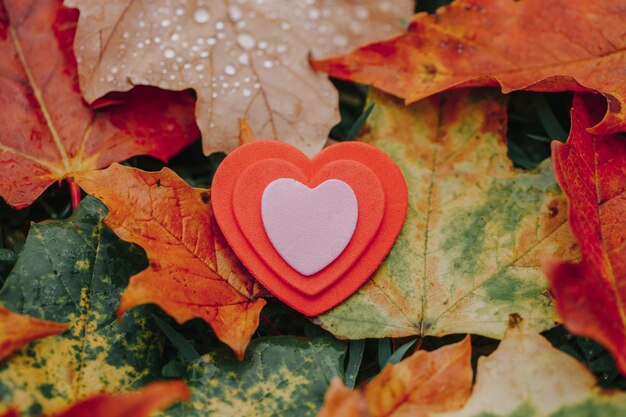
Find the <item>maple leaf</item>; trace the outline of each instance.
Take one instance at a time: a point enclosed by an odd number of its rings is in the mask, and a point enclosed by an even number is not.
[[[5,358],[15,351],[38,339],[64,332],[67,328],[66,324],[59,323],[36,319],[36,318],[15,313],[5,308],[0,305],[0,360]]]
[[[626,394],[615,392],[605,392],[598,388],[595,376],[582,364],[569,355],[556,349],[544,338],[525,323],[514,321],[496,351],[489,356],[479,358],[476,374],[476,380],[469,399],[461,410],[435,415],[439,417],[511,417],[515,416],[534,417],[592,416],[623,416],[626,411]]]
[[[567,144],[553,142],[552,151],[556,176],[569,200],[569,220],[570,226],[581,247],[582,261],[577,264],[566,263],[553,260],[546,263],[545,268],[559,313],[568,329],[574,333],[590,337],[600,342],[612,352],[622,372],[626,374],[626,292],[624,285],[626,277],[626,225],[626,143],[622,135],[599,136],[588,133],[587,129],[602,116],[597,96],[579,94],[575,96],[571,114],[572,126]]]
[[[0,85],[0,175],[4,179],[0,183],[0,194],[11,206],[22,207],[29,205],[52,183],[63,179],[68,173],[105,167],[116,161],[121,161],[138,154],[147,154],[165,161],[199,136],[193,115],[194,99],[186,92],[170,92],[144,87],[125,95],[117,94],[107,97],[107,101],[116,105],[94,111],[83,101],[78,84],[76,63],[72,51],[77,14],[75,10],[62,9],[58,0],[3,0],[0,4]]]
[[[212,327],[218,337],[232,348],[241,360],[252,335],[258,326],[260,311],[265,304],[260,287],[235,256],[217,226],[210,203],[210,194],[208,190],[192,188],[168,168],[158,172],[147,172],[114,164],[105,170],[79,173],[73,178],[86,192],[102,200],[110,210],[105,222],[122,239],[139,245],[146,250],[149,260],[148,268],[133,277],[121,300],[118,315],[135,306],[148,303],[156,303],[180,323],[196,318],[202,318]]]
[[[346,345],[328,336],[313,337],[305,339],[291,336],[256,337],[250,344],[244,361],[240,362],[222,349],[217,349],[188,364],[188,384],[191,390],[191,399],[186,403],[175,406],[159,415],[163,417],[195,417],[218,416],[241,417],[313,417],[322,404],[328,381],[342,372]]]
[[[551,254],[571,260],[578,256],[575,243],[567,228],[566,201],[555,180],[549,159],[533,170],[515,169],[507,156],[506,135],[506,98],[493,89],[451,91],[405,107],[398,99],[374,91],[371,98],[376,104],[364,133],[358,140],[377,146],[390,155],[403,172],[408,187],[409,207],[403,229],[389,255],[369,281],[345,302],[316,319],[322,326],[337,336],[353,339],[372,337],[397,337],[417,334],[439,336],[454,333],[474,333],[500,339],[507,326],[508,315],[515,312],[522,313],[536,326],[543,329],[552,327],[556,319],[539,260]]]
[[[12,404],[24,415],[43,414],[50,415],[85,397],[102,392],[117,392],[136,388],[159,377],[161,369],[159,362],[164,340],[150,314],[140,309],[134,310],[122,327],[116,322],[115,309],[130,276],[146,267],[146,259],[140,248],[122,241],[102,222],[107,209],[93,197],[86,197],[70,218],[31,225],[27,240],[16,263],[0,291],[0,304],[18,313],[70,324],[66,332],[36,341],[16,352],[0,364],[0,404]]]
[[[382,372],[358,390],[353,391],[348,389],[337,379],[333,381],[326,395],[324,406],[317,417],[426,417],[434,413],[459,409],[465,402],[470,394],[472,383],[471,344],[469,336],[461,342],[443,347],[433,352],[419,350],[396,365],[387,365]]]
[[[51,417],[147,417],[156,411],[167,407],[179,401],[189,399],[190,392],[186,385],[178,380],[168,382],[155,382],[137,391],[117,394],[99,394],[83,399]],[[18,412],[10,411],[3,417],[19,417]]]
[[[189,399],[190,391],[182,381],[170,381],[168,382],[155,382],[135,392],[116,394],[99,394],[83,400],[73,405],[66,410],[54,415],[54,417],[147,417],[155,411],[166,408],[176,402]]]
[[[626,0],[608,2],[603,0],[581,1],[558,0],[547,2],[540,0],[457,0],[450,5],[439,9],[435,15],[417,14],[406,33],[395,38],[365,46],[347,55],[313,63],[314,68],[328,72],[331,76],[371,85],[412,102],[447,89],[468,86],[500,86],[505,93],[517,90],[548,91],[598,91],[604,95],[608,106],[604,119],[591,129],[595,134],[626,131],[626,80],[619,68],[623,68],[626,60],[626,39],[623,22],[626,18]]]
[[[112,90],[124,91],[138,84],[147,84],[169,89],[194,88],[198,95],[196,116],[203,135],[204,152],[231,151],[238,145],[238,119],[245,118],[258,137],[284,140],[298,147],[310,156],[317,153],[325,143],[331,127],[339,121],[336,90],[325,76],[312,71],[308,62],[308,53],[323,57],[346,52],[360,44],[396,34],[403,30],[400,19],[412,15],[414,4],[411,0],[320,1],[316,4],[299,0],[233,1],[213,2],[191,1],[175,4],[167,0],[160,0],[149,3],[133,0],[106,2],[95,0],[66,0],[65,5],[81,9],[76,42],[76,53],[80,60],[79,68],[81,88],[87,100],[92,101]]]

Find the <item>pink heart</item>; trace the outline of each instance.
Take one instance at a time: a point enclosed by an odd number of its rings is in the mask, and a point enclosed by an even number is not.
[[[270,183],[263,192],[261,200],[261,212],[263,225],[271,243],[283,259],[294,269],[302,275],[309,276],[319,272],[335,260],[344,250],[353,236],[358,218],[358,203],[355,193],[347,183],[336,179],[330,179],[312,189],[292,178],[280,178]]]

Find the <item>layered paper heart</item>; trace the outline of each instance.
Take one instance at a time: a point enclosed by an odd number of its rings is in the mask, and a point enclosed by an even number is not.
[[[214,176],[212,190],[212,205],[217,222],[232,249],[256,279],[278,298],[295,309],[309,316],[319,315],[335,306],[355,292],[375,271],[391,248],[403,224],[407,208],[407,190],[402,174],[391,158],[377,148],[360,142],[343,142],[328,147],[310,160],[298,149],[278,141],[258,141],[239,147],[225,158]]]

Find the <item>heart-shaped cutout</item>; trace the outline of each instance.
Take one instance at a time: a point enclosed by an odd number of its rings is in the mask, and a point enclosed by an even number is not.
[[[292,178],[280,178],[270,183],[263,192],[261,203],[262,218],[265,230],[272,244],[279,254],[291,267],[304,276],[310,276],[322,270],[337,258],[344,250],[354,234],[358,217],[358,203],[355,193],[349,185],[339,179],[330,179],[312,189]]]
[[[316,297],[336,284],[359,259],[377,233],[382,222],[385,210],[385,193],[379,179],[373,171],[357,161],[344,159],[327,162],[309,176],[299,167],[295,160],[270,158],[259,160],[246,167],[238,176],[232,195],[232,209],[240,231],[262,262],[285,284],[306,297]],[[359,206],[359,216],[353,237],[341,256],[325,268],[312,276],[305,276],[299,273],[286,262],[275,249],[265,232],[261,212],[261,205],[256,203],[261,201],[263,191],[270,183],[279,178],[292,178],[312,188],[329,179],[339,179],[350,185],[356,195]]]
[[[234,252],[257,280],[278,298],[295,309],[309,316],[318,315],[332,308],[355,292],[375,271],[391,248],[403,224],[407,209],[407,189],[402,173],[390,157],[378,148],[360,142],[345,142],[329,146],[310,160],[299,150],[285,143],[274,141],[257,141],[239,147],[222,161],[213,179],[212,196],[212,207],[219,226]],[[356,195],[358,206],[358,219],[352,238],[335,260],[313,275],[307,276],[298,272],[283,259],[271,242],[263,224],[261,209],[263,192],[270,183],[281,178],[291,178],[312,189],[328,180],[336,179],[347,183]]]

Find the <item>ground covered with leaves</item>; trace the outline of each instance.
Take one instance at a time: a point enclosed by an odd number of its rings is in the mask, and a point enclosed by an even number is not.
[[[626,135],[626,5],[625,1],[445,0],[352,1],[294,0],[182,1],[0,0],[0,403],[0,416],[126,416],[567,417],[626,416]],[[243,266],[220,231],[211,208],[211,181],[226,153],[257,138],[284,140],[311,156],[336,141],[362,141],[384,150],[401,169],[408,187],[408,214],[395,246],[371,278],[347,300],[317,317],[306,317],[272,297]]]

